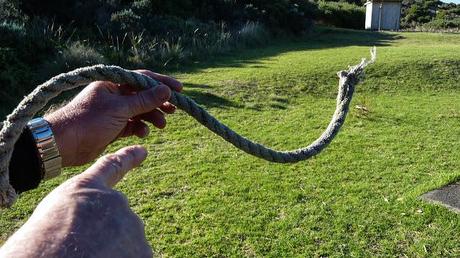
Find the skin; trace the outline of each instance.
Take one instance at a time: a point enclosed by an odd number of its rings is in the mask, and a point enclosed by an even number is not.
[[[108,82],[96,82],[91,84],[84,89],[69,103],[64,107],[44,117],[51,125],[63,161],[63,166],[77,166],[85,164],[97,158],[106,148],[112,142],[121,137],[137,136],[141,138],[148,136],[149,129],[145,122],[150,122],[156,127],[161,129],[166,126],[165,114],[173,114],[176,107],[168,102],[172,91],[182,91],[182,84],[172,78],[145,70],[138,71],[157,80],[162,84],[151,90],[136,92],[128,85],[118,85]]]
[[[87,170],[63,183],[42,200],[26,223],[10,237],[0,250],[0,257],[152,257],[152,251],[146,239],[142,221],[129,207],[128,201],[123,194],[112,189],[124,176],[128,171],[140,165],[148,155],[146,149],[141,146],[130,146],[100,158]],[[75,166],[85,164],[97,158],[110,143],[122,137],[137,136],[142,138],[147,136],[149,132],[146,122],[151,123],[158,128],[166,127],[165,113],[172,114],[176,108],[168,102],[172,90],[182,91],[181,83],[169,77],[144,70],[139,71],[158,80],[163,84],[154,89],[136,92],[128,85],[118,85],[108,82],[96,82],[89,85],[66,106],[46,116],[45,119],[51,124],[63,161],[63,166]]]

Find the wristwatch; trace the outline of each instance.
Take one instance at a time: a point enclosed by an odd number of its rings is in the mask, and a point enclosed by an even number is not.
[[[62,161],[55,139],[50,126],[46,120],[41,117],[29,121],[27,125],[31,132],[35,140],[38,151],[41,164],[41,175],[43,180],[47,180],[55,177],[59,175],[61,170],[62,165]]]

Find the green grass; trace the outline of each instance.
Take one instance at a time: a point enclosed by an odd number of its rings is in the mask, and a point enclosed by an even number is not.
[[[460,179],[460,84],[460,35],[413,33],[370,33],[345,30],[318,29],[309,39],[275,43],[268,48],[249,50],[195,65],[175,75],[186,83],[186,93],[208,108],[211,113],[245,136],[278,149],[292,149],[307,145],[318,136],[327,125],[334,110],[337,81],[335,73],[367,56],[370,46],[378,45],[378,62],[367,70],[366,81],[359,85],[352,105],[366,105],[371,113],[363,114],[353,107],[340,134],[327,150],[311,160],[292,165],[273,164],[257,159],[237,150],[182,113],[171,116],[167,130],[154,132],[150,138],[141,143],[148,147],[150,156],[140,169],[133,171],[117,188],[128,196],[131,206],[145,222],[147,236],[157,255],[169,256],[267,256],[276,257],[299,256],[359,256],[460,257],[460,216],[440,206],[425,203],[418,198],[422,193]],[[1,239],[5,239],[26,220],[40,200],[57,185],[84,168],[67,170],[58,178],[42,184],[40,188],[22,195],[13,208],[0,212]],[[112,145],[109,151],[141,141],[130,139]]]

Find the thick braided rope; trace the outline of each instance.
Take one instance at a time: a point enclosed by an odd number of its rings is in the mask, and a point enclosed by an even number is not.
[[[140,89],[148,89],[156,86],[160,83],[145,75],[127,70],[114,66],[97,65],[90,67],[81,68],[71,72],[59,75],[40,85],[30,94],[23,99],[18,106],[7,118],[4,122],[0,132],[0,207],[8,207],[15,201],[16,193],[9,183],[9,177],[8,168],[15,142],[17,141],[28,121],[52,99],[64,91],[70,90],[80,86],[87,85],[94,81],[109,81],[120,84],[129,84]],[[305,160],[317,154],[327,146],[337,134],[345,120],[354,91],[355,86],[359,81],[360,76],[366,66],[375,60],[375,47],[371,52],[373,58],[369,61],[363,59],[361,63],[337,74],[340,79],[336,110],[328,127],[318,139],[308,146],[297,150],[284,152],[273,150],[239,135],[213,117],[191,99],[175,91],[169,101],[190,115],[203,125],[238,148],[250,154],[272,162],[291,163]]]

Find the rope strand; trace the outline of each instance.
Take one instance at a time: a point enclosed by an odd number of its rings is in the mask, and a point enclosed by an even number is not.
[[[16,199],[16,194],[9,182],[9,175],[8,168],[14,146],[27,123],[38,112],[52,99],[65,91],[89,84],[94,81],[109,81],[120,84],[129,84],[141,90],[147,89],[157,86],[159,82],[148,76],[114,66],[96,65],[75,70],[71,72],[59,75],[40,85],[30,94],[23,99],[15,110],[4,121],[0,131],[0,207],[10,207]],[[200,123],[219,136],[245,152],[268,161],[282,163],[293,163],[308,159],[322,151],[333,139],[339,131],[345,120],[354,91],[355,87],[364,71],[365,67],[375,61],[377,51],[373,47],[370,60],[363,59],[360,64],[338,73],[339,79],[339,86],[336,109],[331,121],[326,129],[320,137],[308,146],[300,149],[289,151],[277,151],[252,141],[240,135],[220,122],[190,98],[174,91],[171,96],[170,102],[194,118]]]

